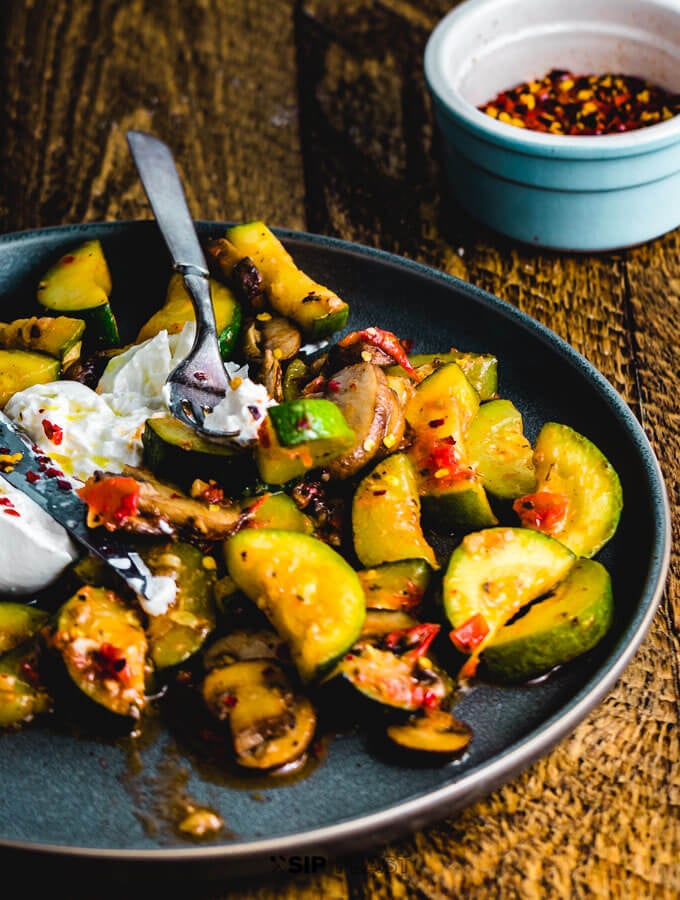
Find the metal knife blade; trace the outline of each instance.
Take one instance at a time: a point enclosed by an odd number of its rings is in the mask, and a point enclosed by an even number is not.
[[[0,411],[0,452],[7,457],[17,457],[12,462],[0,464],[0,475],[16,488],[31,498],[69,533],[76,542],[110,566],[136,594],[152,603],[156,593],[157,581],[138,553],[131,548],[115,533],[108,532],[103,529],[89,529],[86,524],[87,506],[78,496],[68,478],[55,475],[56,466],[13,421]]]

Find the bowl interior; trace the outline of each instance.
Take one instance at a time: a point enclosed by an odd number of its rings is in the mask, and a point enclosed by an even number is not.
[[[643,77],[672,91],[680,92],[680,6],[661,0],[572,0],[567,4],[561,0],[469,0],[442,20],[438,53],[440,77],[450,90],[474,107],[493,98],[498,92],[530,78],[542,77],[552,68],[566,69],[579,74],[614,72]]]

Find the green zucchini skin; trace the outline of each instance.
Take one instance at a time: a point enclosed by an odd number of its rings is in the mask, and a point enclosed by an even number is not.
[[[31,637],[39,631],[42,626],[46,624],[49,618],[49,613],[37,607],[18,602],[8,601],[0,601],[0,655],[8,652]]]
[[[431,583],[433,571],[432,567],[424,558],[397,560],[357,571],[366,596],[367,608],[410,612],[421,605]]]
[[[577,556],[591,558],[601,550],[616,532],[623,507],[623,492],[618,474],[601,450],[584,435],[564,423],[546,422],[541,428],[534,446],[534,462],[536,473],[536,493],[526,498],[518,498],[514,507],[524,525],[549,534],[570,548]],[[532,513],[527,504],[537,497],[548,497],[552,495],[563,500],[567,514],[557,523],[527,522]]]
[[[533,448],[523,432],[523,422],[521,414],[511,401],[498,398],[482,404],[470,425],[466,438],[469,457],[477,472],[481,475],[483,486],[488,493],[502,500],[511,500],[534,491],[536,484],[536,477],[533,459]]]
[[[552,590],[565,578],[576,561],[574,554],[560,542],[539,532],[526,529],[497,526],[468,534],[451,554],[442,583],[442,595],[444,610],[454,630],[460,629],[480,616],[484,624],[480,634],[483,639],[472,648],[475,659],[493,639],[494,635],[524,606]]]
[[[52,697],[42,682],[39,663],[40,651],[38,642],[30,638],[0,656],[0,729],[12,729],[17,728],[33,720],[36,716],[50,712],[53,706]]]
[[[486,675],[494,680],[506,682],[519,682],[532,679],[572,660],[592,649],[604,638],[613,621],[614,605],[611,578],[603,565],[591,559],[582,559],[577,561],[565,579],[550,596],[529,607],[525,614],[501,628],[482,656],[482,664]]]
[[[189,659],[200,650],[215,627],[217,618],[214,594],[214,584],[216,580],[216,564],[213,558],[205,555],[196,547],[183,541],[160,545],[155,545],[143,553],[145,561],[154,575],[172,577],[176,584],[176,596],[170,609],[165,613],[151,617],[146,627],[148,643],[148,654],[156,670],[160,671],[177,666]]]
[[[164,477],[184,487],[189,487],[194,480],[215,481],[219,484],[229,484],[230,494],[254,485],[257,480],[257,471],[251,454],[222,444],[207,440],[183,423],[168,414],[147,420],[142,436],[144,465],[160,478]]]
[[[228,573],[237,585],[265,614],[277,631],[289,644],[293,661],[303,682],[309,683],[315,680],[352,646],[360,632],[366,613],[364,593],[355,571],[337,551],[311,535],[274,529],[245,528],[226,540],[224,550]]]
[[[37,299],[42,307],[54,314],[81,318],[85,323],[84,344],[89,351],[120,346],[120,337],[116,318],[109,301],[112,289],[112,281],[106,258],[100,241],[94,240],[82,243],[65,254],[50,267],[38,284]]]

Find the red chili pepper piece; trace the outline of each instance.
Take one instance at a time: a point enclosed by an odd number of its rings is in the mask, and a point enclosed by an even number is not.
[[[465,622],[450,632],[449,636],[455,647],[465,653],[471,653],[480,645],[489,632],[489,628],[484,616],[480,613],[476,613]]]
[[[113,476],[89,482],[77,491],[78,496],[88,505],[88,524],[91,528],[102,524],[110,530],[117,528],[129,517],[136,515],[138,501],[140,493],[140,485],[135,479],[125,476]]]
[[[520,519],[522,526],[532,528],[547,533],[554,533],[562,527],[566,520],[569,508],[569,500],[565,495],[548,491],[540,491],[533,494],[526,495],[515,500],[513,504],[513,509]]]
[[[338,342],[339,347],[344,348],[361,341],[365,341],[374,345],[390,356],[416,381],[420,381],[422,376],[415,370],[400,339],[392,332],[376,327],[370,327],[363,330],[352,332]]]
[[[435,637],[440,629],[440,625],[436,623],[420,623],[410,628],[400,629],[389,633],[383,638],[383,643],[386,648],[402,654],[405,660],[415,660],[425,655]]]

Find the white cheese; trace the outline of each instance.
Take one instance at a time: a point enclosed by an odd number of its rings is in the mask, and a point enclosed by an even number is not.
[[[76,482],[84,482],[97,471],[120,472],[126,465],[139,466],[143,459],[142,435],[147,418],[168,413],[165,383],[170,372],[188,353],[194,341],[195,324],[189,321],[181,332],[171,335],[164,331],[145,342],[130,347],[109,362],[95,391],[79,382],[64,380],[30,387],[13,395],[3,411],[22,427],[37,445],[67,477]],[[29,592],[49,583],[55,573],[60,573],[76,556],[67,533],[32,502],[21,495],[21,502],[30,503],[49,525],[34,538],[31,530],[10,523],[7,539],[0,548],[0,591]],[[264,387],[249,380],[247,367],[227,362],[225,367],[232,384],[225,398],[207,418],[208,428],[239,432],[238,441],[246,446],[254,441],[267,408],[275,403]],[[171,588],[163,579],[155,587],[147,612],[153,616],[165,610],[174,598],[174,581]],[[14,562],[13,556],[20,556],[26,563]],[[40,567],[34,564],[39,555],[41,560]],[[0,542],[5,533],[0,529]]]
[[[58,524],[28,496],[4,480],[0,478],[0,592],[15,595],[25,595],[44,589],[56,581],[66,568],[78,558],[79,551],[64,529]]]

